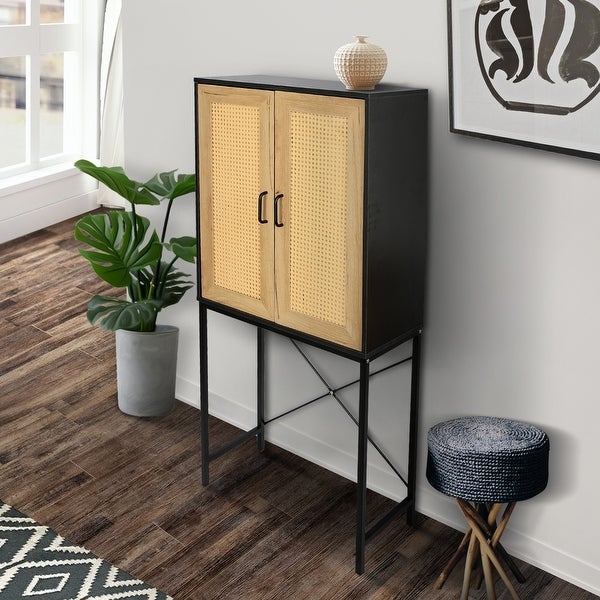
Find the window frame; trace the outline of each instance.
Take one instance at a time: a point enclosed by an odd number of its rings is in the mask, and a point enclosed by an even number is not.
[[[59,24],[72,38],[70,48],[75,45],[79,56],[77,71],[78,86],[75,95],[80,97],[79,108],[74,117],[75,125],[81,132],[79,143],[68,149],[69,153],[63,153],[60,160],[41,160],[25,169],[16,169],[0,180],[0,201],[2,208],[0,219],[0,244],[48,225],[90,210],[96,206],[97,185],[73,166],[74,160],[82,156],[93,157],[98,155],[99,119],[99,76],[101,28],[105,0],[76,0],[80,24]],[[6,56],[6,49],[13,43],[11,52],[23,48],[22,33],[32,24],[31,24],[0,27],[0,56]],[[44,37],[50,38],[58,33],[58,28],[51,24],[38,24],[45,30]],[[28,105],[39,107],[39,85],[36,97],[28,97]],[[31,4],[31,14],[37,11],[38,21],[40,0],[29,0]],[[40,55],[45,49],[54,47],[42,39],[40,43]],[[30,75],[35,77],[35,65],[32,59]]]

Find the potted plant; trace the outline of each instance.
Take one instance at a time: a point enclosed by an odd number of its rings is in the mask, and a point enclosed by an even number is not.
[[[196,238],[187,236],[166,240],[167,227],[174,199],[196,190],[195,174],[176,174],[176,170],[158,173],[144,184],[129,178],[121,167],[98,166],[87,160],[79,160],[74,165],[81,171],[91,176],[128,201],[130,210],[112,210],[102,214],[87,214],[75,224],[75,238],[88,247],[79,250],[102,280],[121,291],[113,297],[94,295],[88,304],[87,317],[89,322],[116,333],[118,405],[123,412],[137,416],[154,416],[164,414],[171,409],[174,401],[178,336],[178,327],[157,324],[158,313],[164,308],[177,303],[194,283],[174,266],[178,258],[194,264],[196,253]],[[158,205],[167,202],[160,238],[148,219],[136,212],[139,205]]]

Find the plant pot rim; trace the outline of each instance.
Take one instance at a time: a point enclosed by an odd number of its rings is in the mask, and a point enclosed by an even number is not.
[[[156,325],[155,330],[150,332],[143,332],[120,329],[115,331],[120,335],[132,335],[139,336],[148,335],[152,336],[161,335],[166,335],[180,330],[177,326],[169,325]]]

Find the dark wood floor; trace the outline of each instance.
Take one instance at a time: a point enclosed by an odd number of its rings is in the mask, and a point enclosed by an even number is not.
[[[459,596],[461,573],[457,569],[441,592],[433,590],[433,582],[462,536],[456,532],[419,514],[416,528],[409,527],[401,517],[368,545],[366,574],[358,577],[353,570],[354,530],[354,484],[273,446],[260,456],[251,441],[211,465],[212,482],[206,489],[200,485],[199,411],[180,402],[168,417],[138,420],[117,410],[113,335],[87,325],[84,314],[89,295],[104,289],[78,254],[72,236],[73,220],[0,246],[0,498],[79,544],[172,595],[177,600],[242,599],[278,600],[417,599],[448,600]],[[580,600],[596,597],[528,565],[523,565],[528,583],[518,586],[522,598]],[[227,439],[236,430],[214,419],[210,424],[214,443]],[[389,500],[369,493],[369,515],[374,519],[389,507]],[[482,590],[472,592],[471,598],[485,598]],[[509,598],[499,582],[500,599]]]

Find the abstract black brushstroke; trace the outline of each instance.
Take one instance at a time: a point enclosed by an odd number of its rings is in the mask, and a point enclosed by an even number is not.
[[[590,88],[598,83],[600,76],[598,69],[591,62],[584,60],[596,51],[600,45],[600,11],[593,5],[585,0],[568,0],[575,7],[575,23],[571,38],[559,62],[559,72],[562,79],[567,82],[580,78],[584,79]]]
[[[496,12],[499,8],[500,4],[502,0],[483,0],[478,7],[478,12],[483,15],[485,15],[489,12]]]
[[[540,38],[538,54],[537,71],[542,78],[550,83],[554,83],[548,73],[548,65],[555,50],[563,30],[565,22],[565,17],[566,11],[564,5],[558,0],[547,0],[544,23]]]
[[[512,13],[510,19],[513,30],[516,35],[522,50],[523,64],[521,71],[514,81],[516,83],[526,79],[533,69],[534,62],[533,31],[530,13],[529,9],[528,0],[510,0],[515,9]]]
[[[492,96],[505,108],[510,110],[559,115],[565,115],[579,110],[600,93],[600,13],[599,0],[536,0],[535,5],[533,0],[480,0],[475,16],[474,25],[476,57],[485,83]],[[574,80],[584,80],[588,85],[567,85]],[[526,80],[528,85],[518,85]],[[500,71],[505,77],[497,75]]]
[[[492,63],[489,68],[489,76],[493,79],[497,71],[503,71],[506,75],[508,79],[512,79],[517,73],[519,62],[518,54],[513,46],[507,38],[502,27],[502,20],[503,16],[509,9],[507,8],[497,13],[491,20],[486,32],[486,40],[489,47],[499,58]]]

